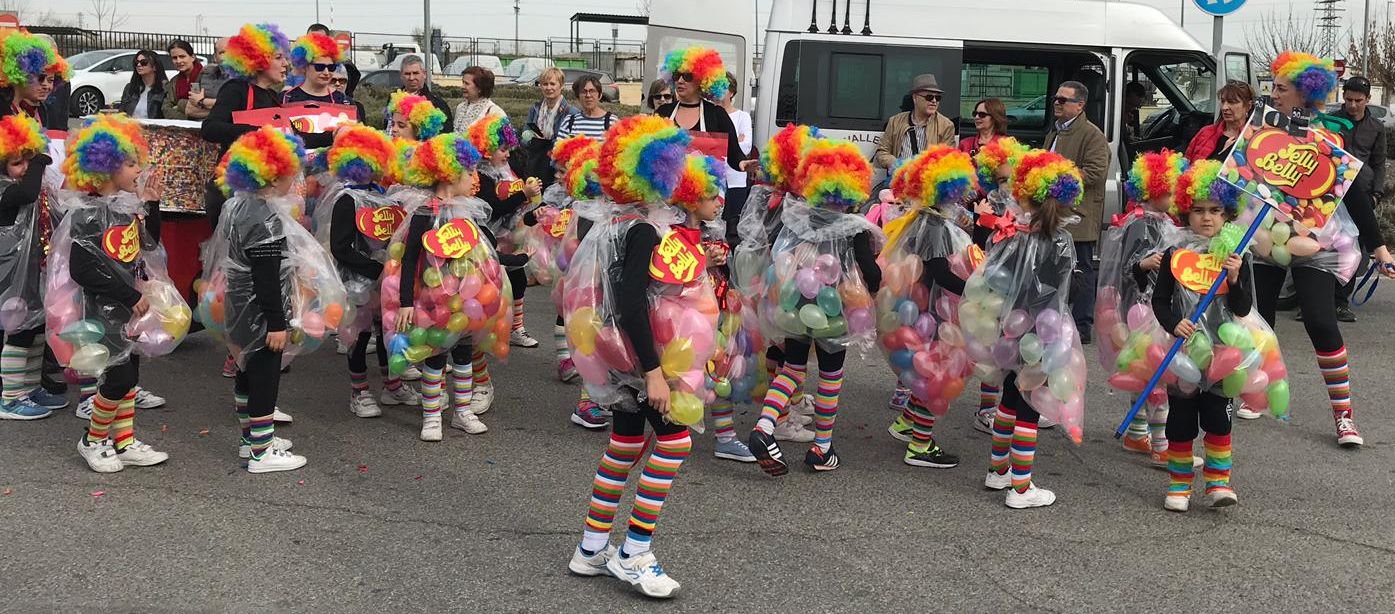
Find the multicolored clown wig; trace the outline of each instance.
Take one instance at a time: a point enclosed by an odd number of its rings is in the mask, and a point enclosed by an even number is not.
[[[1271,64],[1271,74],[1276,78],[1282,78],[1290,81],[1310,107],[1320,107],[1336,87],[1338,79],[1333,60],[1319,58],[1311,54],[1293,51],[1286,51],[1279,54]]]
[[[505,116],[488,116],[477,121],[469,127],[467,133],[470,143],[486,158],[491,157],[499,151],[510,151],[520,146],[518,137],[509,119]]]
[[[32,34],[22,29],[0,29],[0,87],[26,86],[30,81],[46,74],[66,79],[71,77],[71,71],[67,63],[58,53],[49,39]]]
[[[726,190],[726,165],[715,157],[697,154],[688,154],[676,188],[670,199],[671,203],[687,210],[693,210],[704,201],[720,197]]]
[[[290,59],[293,66],[297,69],[304,70],[319,57],[329,57],[333,63],[341,63],[345,60],[343,51],[334,39],[322,33],[315,32],[306,34],[295,40],[290,52]]]
[[[382,183],[396,175],[393,168],[397,160],[397,151],[392,142],[382,131],[362,125],[354,125],[338,133],[326,155],[328,170],[341,180],[352,185]]]
[[[968,154],[946,145],[937,145],[929,148],[900,166],[893,175],[891,188],[896,197],[909,202],[915,207],[932,206],[958,202],[978,189],[974,165]]]
[[[727,95],[730,85],[726,75],[727,71],[718,52],[709,48],[692,46],[682,49],[677,49],[668,53],[661,69],[660,78],[675,84],[678,75],[685,74],[690,75],[704,97],[714,101],[720,101]]]
[[[562,182],[565,190],[574,200],[594,200],[600,198],[603,194],[598,175],[600,148],[598,142],[595,147],[578,152],[571,158]]]
[[[87,121],[67,143],[66,156],[61,167],[73,188],[82,191],[93,191],[114,178],[115,174],[130,161],[139,166],[145,164],[149,151],[149,145],[142,132],[138,122],[124,115],[99,115]]]
[[[0,162],[20,160],[32,157],[47,150],[48,146],[48,140],[45,130],[33,118],[26,114],[17,114],[0,118]]]
[[[390,115],[405,117],[419,140],[424,141],[434,137],[441,133],[446,123],[446,114],[441,110],[436,108],[432,102],[424,96],[410,94],[400,90],[391,94],[388,107]]]
[[[271,126],[264,126],[257,130],[244,134],[233,143],[225,155],[218,174],[218,184],[225,193],[238,192],[254,192],[271,186],[284,178],[296,176],[301,173],[305,153],[304,144],[300,137],[287,134]]]
[[[1220,173],[1223,163],[1213,160],[1199,160],[1191,165],[1178,180],[1176,195],[1171,210],[1172,215],[1184,219],[1194,204],[1198,202],[1212,201],[1221,205],[1229,217],[1233,217],[1237,214],[1242,192],[1232,184],[1220,179]]]
[[[1014,198],[1020,203],[1030,202],[1039,205],[1050,199],[1054,199],[1066,207],[1075,207],[1081,201],[1083,194],[1083,177],[1075,164],[1057,153],[1043,150],[1034,150],[1024,154],[1015,167],[1012,181]]]
[[[868,200],[871,190],[872,168],[866,157],[855,144],[847,141],[826,139],[816,139],[808,145],[798,170],[796,182],[798,193],[810,206],[840,210],[860,205]]]
[[[460,180],[463,175],[473,172],[481,160],[481,154],[469,141],[466,137],[457,133],[446,133],[417,144],[405,166],[403,174],[403,182],[409,185],[424,188],[431,188],[438,184],[450,184]]]
[[[1138,156],[1130,169],[1124,186],[1130,200],[1140,204],[1149,202],[1172,195],[1176,191],[1178,180],[1187,168],[1187,161],[1181,153],[1164,149],[1159,152],[1151,152]]]
[[[608,130],[600,151],[597,173],[604,194],[618,204],[658,203],[669,200],[677,186],[691,140],[689,134],[667,119],[649,115],[637,115],[620,120]]]
[[[223,65],[233,76],[245,79],[252,79],[259,73],[270,68],[277,52],[287,56],[290,52],[290,42],[275,24],[244,24],[236,35],[230,38],[223,56]]]
[[[1011,137],[999,137],[981,147],[974,158],[980,184],[986,189],[996,185],[995,171],[1006,164],[1009,168],[1009,176],[1012,168],[1030,148]]]
[[[556,168],[564,172],[571,167],[574,161],[583,154],[593,150],[598,151],[600,146],[599,142],[585,135],[577,135],[558,140],[550,152],[550,158]]]
[[[809,126],[790,123],[769,139],[765,147],[761,152],[761,167],[766,179],[778,192],[794,192],[796,188],[794,182],[801,161],[808,144],[821,137],[817,128]]]

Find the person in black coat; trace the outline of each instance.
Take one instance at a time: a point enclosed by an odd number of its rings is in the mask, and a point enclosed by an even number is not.
[[[133,61],[134,67],[130,81],[125,87],[120,101],[117,106],[123,112],[136,119],[163,119],[162,105],[165,97],[165,84],[168,79],[157,55],[151,50],[143,49],[137,52]]]

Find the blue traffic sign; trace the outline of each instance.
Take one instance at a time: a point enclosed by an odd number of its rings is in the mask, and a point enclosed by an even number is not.
[[[1214,16],[1226,16],[1232,14],[1245,4],[1245,0],[1193,0],[1196,5],[1201,11]]]

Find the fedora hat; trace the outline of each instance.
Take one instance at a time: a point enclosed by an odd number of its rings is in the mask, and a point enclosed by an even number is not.
[[[928,91],[934,93],[943,93],[943,91],[938,85],[936,75],[927,73],[916,76],[913,80],[910,92]]]

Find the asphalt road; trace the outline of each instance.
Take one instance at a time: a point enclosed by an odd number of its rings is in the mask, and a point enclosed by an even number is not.
[[[1106,391],[1099,376],[1090,382],[1085,443],[1077,448],[1056,432],[1040,438],[1037,481],[1059,494],[1051,508],[1015,512],[1003,506],[1003,495],[981,489],[990,442],[969,426],[976,394],[959,399],[937,433],[944,447],[966,458],[955,470],[916,469],[900,463],[902,447],[883,430],[894,415],[884,405],[893,381],[880,356],[851,360],[835,442],[844,464],[831,474],[813,475],[799,465],[783,479],[769,479],[754,466],[715,460],[710,435],[699,436],[660,521],[655,551],[683,588],[677,600],[657,606],[612,578],[573,578],[564,567],[580,535],[592,475],[606,439],[566,421],[578,387],[556,382],[549,337],[552,308],[536,290],[529,294],[528,321],[544,347],[516,351],[507,365],[496,368],[497,396],[487,434],[474,436],[448,429],[444,443],[418,441],[419,415],[402,408],[368,421],[349,414],[344,360],[329,348],[298,360],[282,385],[281,405],[297,422],[280,430],[311,463],[298,472],[250,476],[238,466],[229,381],[217,376],[222,353],[206,335],[196,335],[171,357],[147,363],[143,385],[169,398],[169,408],[137,413],[137,436],[172,455],[164,466],[100,475],[89,471],[73,447],[84,426],[67,411],[36,423],[0,422],[0,608],[4,612],[406,612],[436,610],[483,612],[741,612],[1312,611],[1383,612],[1395,611],[1395,515],[1389,502],[1395,482],[1390,369],[1395,353],[1389,322],[1395,303],[1387,290],[1359,311],[1361,322],[1343,327],[1354,359],[1354,399],[1367,446],[1356,451],[1338,449],[1324,391],[1302,327],[1285,316],[1279,330],[1295,389],[1292,424],[1245,420],[1235,426],[1234,479],[1241,505],[1219,512],[1199,506],[1182,516],[1160,510],[1167,475],[1119,447],[1110,435],[1127,401]],[[749,409],[737,419],[743,435],[755,418]],[[802,459],[802,446],[787,443],[786,456]]]

